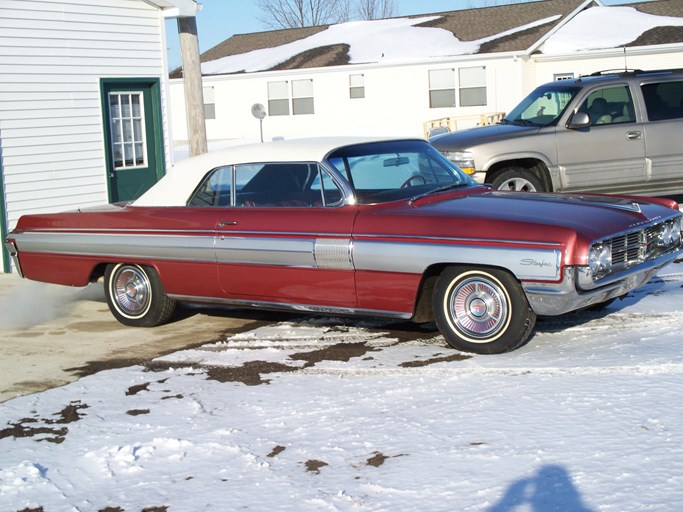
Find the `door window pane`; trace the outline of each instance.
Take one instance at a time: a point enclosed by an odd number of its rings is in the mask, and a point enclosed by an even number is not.
[[[120,170],[147,166],[146,157],[146,137],[144,121],[144,106],[142,92],[109,92],[109,106],[112,153],[113,161],[115,170]]]

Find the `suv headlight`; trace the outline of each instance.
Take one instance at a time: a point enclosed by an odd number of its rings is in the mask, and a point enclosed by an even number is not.
[[[475,173],[475,168],[474,159],[472,153],[468,151],[461,151],[449,152],[447,151],[443,153],[447,158],[458,166],[461,170],[470,175]]]
[[[598,277],[605,274],[609,273],[612,267],[612,257],[611,246],[606,243],[597,243],[592,246],[589,253],[588,261],[588,265],[592,272],[594,277]]]

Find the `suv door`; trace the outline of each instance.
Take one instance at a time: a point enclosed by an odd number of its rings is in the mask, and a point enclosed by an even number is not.
[[[636,104],[628,84],[622,84],[592,89],[583,96],[577,98],[578,105],[557,129],[557,147],[558,161],[562,190],[609,191],[614,192],[623,187],[626,191],[630,187],[645,180],[645,148],[642,124],[639,120]],[[587,112],[592,123],[589,127],[577,129],[568,129],[566,125],[574,112]]]
[[[674,188],[683,186],[683,150],[680,143],[680,135],[683,131],[683,78],[676,81],[641,83],[641,88],[647,120],[644,124],[645,144],[645,153],[647,165],[647,174],[653,188]]]

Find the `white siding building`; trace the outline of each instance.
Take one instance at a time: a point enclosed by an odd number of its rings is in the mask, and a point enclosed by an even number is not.
[[[598,0],[548,0],[441,13],[403,18],[233,36],[201,56],[209,140],[243,139],[259,140],[261,123],[251,115],[252,104],[261,103],[268,114],[263,121],[263,139],[288,138],[320,134],[352,134],[425,136],[425,121],[451,117],[451,127],[460,128],[487,122],[516,105],[521,98],[540,83],[607,69],[645,69],[683,67],[683,1],[663,0],[607,8]],[[175,139],[180,143],[187,139],[182,77],[171,80],[171,103]],[[568,33],[575,46],[561,44]]]
[[[163,175],[165,162],[169,159],[168,85],[164,20],[169,17],[194,16],[198,5],[190,0],[0,0],[0,236],[2,240],[22,214],[72,209],[136,197]],[[10,269],[9,258],[3,246],[0,270],[6,272]]]

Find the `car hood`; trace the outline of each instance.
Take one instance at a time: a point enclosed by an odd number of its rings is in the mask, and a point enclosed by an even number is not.
[[[500,140],[526,136],[538,132],[541,128],[537,126],[522,126],[510,124],[497,124],[461,130],[435,137],[430,140],[431,144],[440,151],[451,151],[467,149],[467,148]]]
[[[565,245],[577,243],[584,246],[594,241],[675,215],[678,211],[648,201],[644,198],[574,194],[550,194],[495,191],[482,188],[451,194],[434,194],[397,208],[389,207],[375,213],[356,225],[367,232],[382,232],[392,235],[414,234],[418,236],[462,238],[468,240],[501,240],[507,242],[552,243]]]

